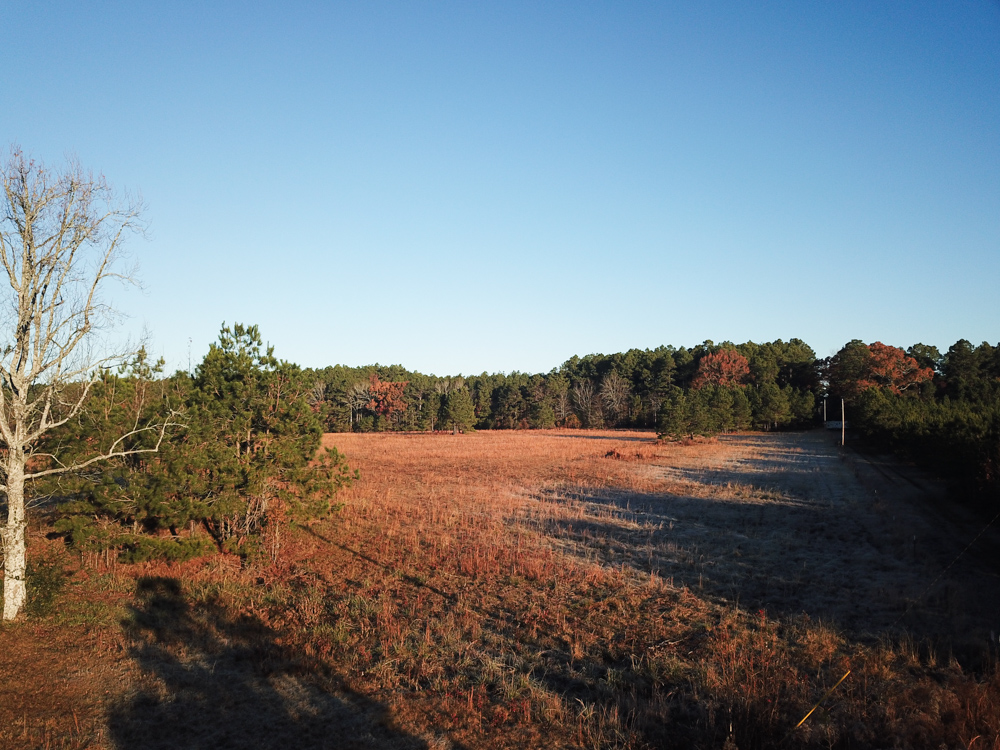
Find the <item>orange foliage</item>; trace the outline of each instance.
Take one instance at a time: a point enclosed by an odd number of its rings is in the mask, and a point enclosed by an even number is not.
[[[870,372],[869,378],[860,384],[862,390],[868,387],[887,387],[894,393],[898,394],[933,377],[933,370],[929,368],[921,368],[915,359],[906,355],[903,349],[886,345],[880,342],[875,342],[868,346],[873,356],[868,361]]]
[[[933,369],[922,368],[915,359],[906,355],[904,350],[877,342],[867,345],[860,341],[853,341],[840,350],[831,360],[829,366],[829,380],[832,392],[852,400],[870,388],[883,388],[898,394],[933,378]]]
[[[744,382],[749,373],[749,364],[747,359],[733,349],[724,349],[714,353],[703,356],[699,362],[698,370],[691,387],[698,389],[711,384],[725,386],[736,386]]]
[[[377,374],[371,374],[369,388],[369,400],[365,407],[370,411],[381,416],[389,416],[405,411],[406,403],[403,393],[408,381],[395,382],[381,381]]]

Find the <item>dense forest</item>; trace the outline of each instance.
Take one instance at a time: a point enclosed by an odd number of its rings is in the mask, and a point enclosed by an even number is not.
[[[196,371],[163,376],[142,352],[129,366],[105,374],[91,388],[86,411],[47,437],[34,454],[39,465],[118,448],[136,451],[35,489],[60,499],[58,529],[80,550],[137,560],[155,557],[187,558],[213,546],[247,556],[277,554],[283,521],[323,516],[335,506],[335,491],[355,479],[342,454],[320,447],[323,432],[366,431],[469,431],[477,429],[634,428],[656,430],[662,440],[685,440],[737,430],[769,430],[808,427],[822,421],[823,400],[845,403],[852,431],[880,448],[894,450],[995,501],[1000,487],[1000,347],[959,341],[944,354],[920,343],[905,350],[880,343],[849,342],[833,358],[821,359],[801,340],[738,344],[705,342],[692,348],[667,346],[607,355],[576,356],[545,374],[426,375],[395,366],[303,368],[278,359],[254,326],[225,326]],[[135,427],[164,420],[174,425],[157,446],[157,433]]]
[[[605,355],[575,356],[545,375],[520,373],[441,377],[408,371],[399,366],[331,367],[316,371],[315,399],[320,403],[328,431],[519,429],[562,427],[658,429],[670,435],[706,435],[736,429],[767,429],[808,424],[816,419],[816,400],[821,390],[821,365],[812,349],[799,339],[783,342],[732,344],[707,342],[691,348],[669,346]]]
[[[878,447],[894,450],[917,463],[960,483],[963,492],[995,503],[1000,495],[1000,347],[984,343],[977,347],[965,340],[959,340],[942,355],[934,346],[914,345],[905,352],[878,342],[868,345],[854,339],[823,365],[824,381],[830,396],[845,399],[852,428]]]

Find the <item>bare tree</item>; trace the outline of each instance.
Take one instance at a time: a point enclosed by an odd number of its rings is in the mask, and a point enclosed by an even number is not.
[[[314,409],[318,409],[320,404],[322,404],[326,397],[327,391],[327,384],[321,381],[317,381],[312,386],[306,396],[309,406]]]
[[[572,399],[578,415],[586,428],[599,426],[601,418],[600,404],[593,384],[588,378],[578,382],[572,389]]]
[[[554,414],[558,424],[565,424],[565,420],[572,412],[572,406],[569,387],[569,381],[567,377],[560,373],[554,373],[549,376],[546,384],[546,388],[553,405]]]
[[[628,416],[628,407],[631,394],[631,387],[628,381],[615,370],[611,370],[604,378],[601,384],[600,395],[604,408],[605,413],[612,423],[616,424]]]
[[[447,376],[440,379],[434,384],[434,389],[439,395],[444,396],[461,389],[465,386],[465,380],[461,375],[453,377]]]
[[[90,389],[102,369],[118,364],[128,354],[95,354],[95,334],[113,321],[113,311],[100,294],[111,279],[131,280],[130,275],[119,270],[123,240],[131,233],[142,230],[140,201],[117,198],[102,176],[95,177],[72,162],[63,172],[52,172],[13,148],[7,161],[0,166],[0,258],[10,289],[0,293],[0,494],[6,499],[6,516],[0,529],[4,563],[3,620],[14,619],[26,601],[26,485],[42,477],[76,471],[108,458],[158,450],[169,424],[135,424],[102,452],[67,465],[57,456],[35,452],[41,436],[76,417],[86,404]],[[130,439],[151,430],[157,437],[154,448],[129,449]]]
[[[554,400],[554,412],[557,423],[564,424],[566,419],[572,412],[570,395],[568,390],[564,390],[556,393]]]
[[[344,402],[351,408],[351,427],[352,431],[356,422],[360,420],[361,412],[365,409],[371,398],[368,382],[359,382],[352,385],[348,390],[344,398]]]
[[[650,392],[644,400],[647,425],[648,424],[655,426],[659,411],[664,399],[658,392]]]

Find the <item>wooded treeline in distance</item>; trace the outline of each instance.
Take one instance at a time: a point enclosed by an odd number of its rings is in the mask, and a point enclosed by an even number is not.
[[[467,377],[437,377],[411,372],[399,366],[331,367],[316,371],[315,397],[321,404],[328,431],[467,429],[519,429],[557,427],[621,427],[656,428],[664,437],[705,436],[733,430],[796,428],[818,423],[823,417],[822,399],[827,398],[829,419],[839,419],[842,397],[852,429],[877,443],[951,478],[962,479],[967,489],[996,487],[1000,473],[1000,347],[959,340],[943,354],[936,347],[918,343],[905,350],[877,342],[851,341],[832,357],[821,360],[803,340],[737,344],[705,342],[691,348],[667,346],[607,355],[575,356],[547,374],[485,374]]]
[[[984,343],[977,347],[965,340],[958,340],[943,356],[935,347],[916,344],[905,351],[876,342],[870,345],[854,339],[823,365],[825,385],[829,395],[846,399],[851,427],[880,448],[891,449],[920,465],[959,482],[963,491],[984,497],[995,504],[1000,498],[1000,347]]]
[[[142,352],[127,366],[75,387],[87,390],[85,407],[37,442],[30,455],[34,472],[76,463],[86,469],[34,481],[34,503],[54,496],[55,529],[78,551],[132,561],[160,558],[184,559],[220,549],[248,557],[278,557],[285,522],[326,516],[335,506],[336,490],[357,478],[341,453],[320,449],[323,432],[376,431],[626,427],[656,429],[662,440],[683,440],[735,430],[809,427],[821,421],[823,399],[846,402],[853,430],[958,482],[967,494],[995,502],[1000,494],[1000,347],[959,341],[944,354],[922,343],[905,350],[880,343],[850,342],[831,358],[821,359],[801,340],[738,344],[705,342],[693,348],[665,346],[654,349],[574,357],[549,373],[437,377],[392,366],[305,368],[278,359],[254,326],[225,326],[196,371],[163,376]],[[140,427],[149,424],[174,424],[165,434]],[[110,459],[87,465],[84,457],[97,454]],[[54,416],[64,407],[52,402]]]
[[[321,401],[328,431],[511,429],[566,427],[604,428],[626,427],[656,429],[664,426],[672,434],[709,434],[736,429],[766,429],[813,422],[822,369],[812,349],[799,339],[784,342],[733,344],[707,341],[692,348],[667,346],[607,355],[575,356],[547,374],[514,373],[439,377],[405,370],[402,366],[330,367],[316,371],[316,398]]]
[[[851,341],[832,357],[822,360],[800,339],[762,343],[705,343],[691,348],[667,346],[615,354],[574,357],[547,374],[485,374],[468,377],[437,377],[407,371],[400,366],[332,367],[316,371],[314,397],[320,405],[329,431],[415,430],[484,428],[509,429],[560,427],[632,427],[656,429],[665,437],[706,436],[734,430],[803,427],[820,422],[826,397],[829,419],[839,419],[842,397],[853,430],[938,472],[979,488],[997,485],[1000,459],[1000,347],[959,340],[944,355],[935,347],[917,343],[906,350],[876,342]]]
[[[907,349],[853,340],[830,359],[820,359],[802,340],[714,344],[575,356],[547,374],[484,374],[470,377],[425,375],[396,366],[304,368],[277,359],[263,344],[256,326],[226,327],[195,372],[162,377],[143,359],[127,371],[106,374],[94,389],[83,415],[50,435],[51,451],[66,460],[106,446],[133,425],[160,419],[170,412],[186,414],[183,428],[173,432],[158,453],[131,454],[48,490],[77,498],[60,528],[99,547],[111,543],[109,527],[94,522],[97,517],[111,518],[119,528],[179,528],[196,523],[208,529],[217,544],[236,549],[259,537],[270,513],[319,513],[330,504],[322,494],[351,479],[341,455],[326,455],[321,478],[310,465],[322,432],[624,427],[656,429],[664,440],[709,436],[733,430],[799,428],[819,424],[827,397],[831,420],[840,417],[840,398],[844,398],[853,430],[965,484],[967,489],[997,493],[1000,456],[1000,347],[959,341],[944,354],[920,343]],[[147,432],[129,438],[131,449],[154,438]],[[282,503],[263,502],[280,491]]]

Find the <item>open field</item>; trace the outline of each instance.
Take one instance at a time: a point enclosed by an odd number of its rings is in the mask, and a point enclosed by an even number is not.
[[[1000,747],[1000,680],[995,669],[998,592],[993,530],[948,568],[982,524],[941,513],[942,488],[906,468],[842,451],[823,432],[735,435],[689,445],[660,445],[646,432],[541,431],[444,434],[340,434],[327,436],[361,472],[362,480],[339,498],[346,505],[333,519],[282,535],[276,561],[241,567],[238,558],[218,556],[176,565],[119,566],[90,559],[84,567],[38,527],[32,539],[32,557],[71,576],[37,618],[0,631],[0,745],[14,747],[327,747],[332,748],[683,747]],[[849,668],[851,674],[800,729],[794,726]]]

